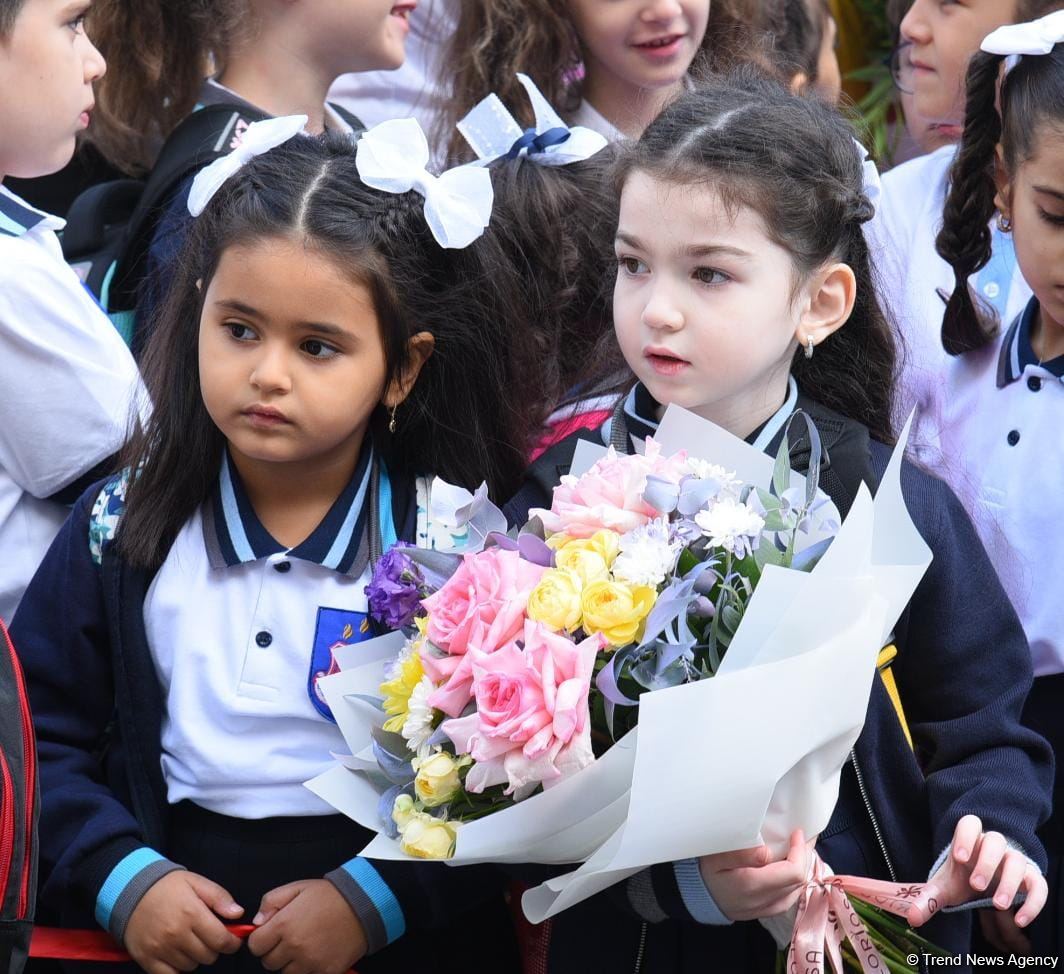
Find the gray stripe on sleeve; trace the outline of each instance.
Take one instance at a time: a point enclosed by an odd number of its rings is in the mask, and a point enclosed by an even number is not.
[[[124,944],[124,937],[128,923],[134,911],[143,897],[156,882],[171,872],[185,868],[162,858],[143,868],[125,887],[117,898],[109,922],[109,933],[118,944]]]
[[[342,895],[362,925],[368,944],[367,954],[373,954],[388,945],[387,933],[380,914],[370,898],[346,870],[341,867],[327,874],[324,878],[332,883]]]

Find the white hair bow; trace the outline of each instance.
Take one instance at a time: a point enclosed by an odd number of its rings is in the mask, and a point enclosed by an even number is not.
[[[198,217],[225,182],[233,176],[252,159],[284,143],[304,130],[308,122],[308,115],[294,115],[266,119],[250,124],[243,134],[240,144],[225,156],[218,159],[201,170],[194,179],[188,199],[188,210],[193,217]]]
[[[1021,56],[1044,55],[1051,53],[1056,44],[1064,42],[1064,10],[1058,10],[1037,20],[1030,22],[1003,26],[994,31],[984,39],[981,49],[985,52],[1009,57],[1006,63],[1006,71],[1011,71],[1018,63]]]
[[[608,142],[600,133],[584,127],[568,128],[528,75],[518,73],[517,77],[527,92],[533,107],[536,125],[524,131],[499,98],[494,93],[480,101],[456,126],[473,149],[483,165],[504,156],[514,158],[525,152],[537,164],[559,166],[586,160],[607,146]]]
[[[466,166],[454,168],[437,177],[427,171],[430,156],[427,140],[417,120],[408,118],[382,122],[365,132],[358,143],[356,163],[361,179],[367,186],[387,192],[399,194],[414,190],[424,197],[425,218],[435,239],[442,248],[462,249],[481,236],[489,223],[494,198],[490,175],[482,169]]]
[[[865,195],[874,207],[878,207],[878,201],[882,193],[882,183],[879,171],[875,162],[869,155],[865,146],[854,137],[854,143],[857,149],[859,158],[862,162],[863,170],[863,186]]]

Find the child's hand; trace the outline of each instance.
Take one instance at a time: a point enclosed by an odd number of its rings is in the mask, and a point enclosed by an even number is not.
[[[1021,928],[1028,926],[1039,914],[1047,899],[1048,887],[1038,868],[1029,862],[1024,854],[1008,847],[1005,838],[998,832],[983,832],[981,820],[972,814],[962,818],[956,828],[949,856],[909,911],[908,922],[915,927],[923,925],[940,909],[984,898],[993,890],[994,906],[999,911],[1010,910],[1017,891],[1026,891],[1026,901],[1016,913],[1015,924]]]
[[[220,954],[232,954],[241,948],[241,940],[226,930],[221,917],[230,922],[240,918],[244,911],[222,887],[197,874],[181,870],[169,873],[152,885],[133,911],[126,928],[124,945],[134,961],[149,974],[173,974],[177,971],[194,971],[198,966],[214,964]]]
[[[985,939],[991,946],[1004,955],[1016,954],[1022,956],[1029,956],[1032,952],[1031,943],[1017,925],[1015,914],[1011,911],[1000,911],[993,909],[979,910],[979,921]]]
[[[725,916],[734,921],[754,920],[785,913],[796,903],[810,875],[811,856],[816,839],[806,841],[801,829],[792,834],[787,857],[774,860],[767,846],[708,856],[700,857],[700,871],[713,899]]]
[[[284,969],[287,974],[344,974],[366,953],[367,941],[361,925],[348,903],[332,883],[326,880],[307,880],[286,885],[267,893],[253,922],[258,928],[247,941],[250,951],[261,959],[265,969],[276,971]]]

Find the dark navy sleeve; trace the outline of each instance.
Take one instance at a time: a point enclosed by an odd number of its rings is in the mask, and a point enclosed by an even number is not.
[[[1053,755],[1045,740],[1021,724],[1021,712],[1033,679],[1030,652],[1020,621],[965,510],[947,485],[909,465],[903,468],[902,489],[914,522],[933,551],[933,561],[912,599],[897,631],[898,656],[893,668],[918,757],[926,777],[934,851],[950,845],[957,822],[966,814],[978,815],[986,831],[998,831],[1025,851],[1045,871],[1046,857],[1035,831],[1050,816]]]
[[[83,921],[93,916],[120,939],[129,915],[147,886],[174,867],[146,846],[135,818],[106,782],[102,764],[115,705],[109,631],[99,570],[89,551],[89,517],[101,485],[95,485],[78,501],[27,589],[9,631],[24,669],[38,745],[41,804],[40,835],[41,903],[51,912]]]

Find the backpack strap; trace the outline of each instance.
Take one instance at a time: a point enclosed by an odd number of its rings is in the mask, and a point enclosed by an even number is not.
[[[108,481],[101,489],[95,501],[89,518],[88,543],[93,562],[98,566],[102,565],[104,547],[114,540],[121,516],[124,512],[126,490],[128,486],[128,472],[123,472]]]
[[[351,112],[339,104],[334,102],[326,102],[327,106],[351,128],[356,136],[361,135],[366,129],[364,122]]]

